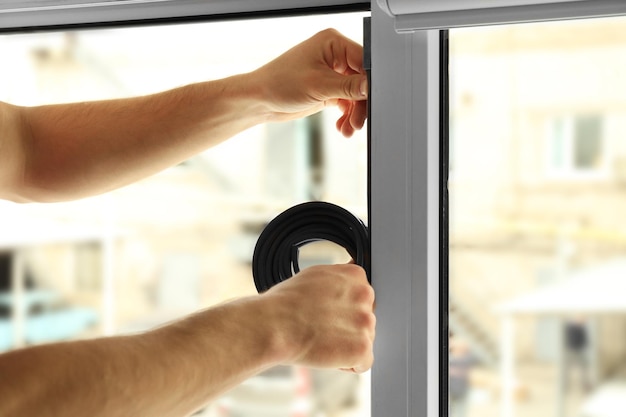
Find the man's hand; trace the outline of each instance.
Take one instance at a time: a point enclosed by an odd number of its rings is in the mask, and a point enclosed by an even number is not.
[[[367,280],[365,272],[361,267],[353,264],[345,265],[317,266],[306,269],[292,278],[277,285],[262,295],[268,310],[274,314],[272,322],[286,347],[286,357],[282,362],[314,367],[339,368],[360,373],[371,368],[373,361],[372,347],[375,335],[374,292]]]
[[[250,74],[254,83],[257,84],[267,104],[271,120],[281,121],[295,119],[315,113],[326,106],[337,105],[343,114],[337,122],[337,128],[347,138],[363,126],[366,116],[367,80],[362,61],[362,47],[333,29],[328,29],[317,34],[293,48],[274,60]]]

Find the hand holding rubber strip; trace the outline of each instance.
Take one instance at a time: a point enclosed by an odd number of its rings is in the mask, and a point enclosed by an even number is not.
[[[370,245],[368,228],[363,222],[348,211],[334,204],[316,201],[299,204],[283,212],[270,222],[260,235],[254,250],[252,265],[254,281],[259,293],[263,292],[298,273],[300,269],[298,262],[299,248],[309,243],[320,241],[329,241],[345,248],[356,264],[364,268],[370,283]]]

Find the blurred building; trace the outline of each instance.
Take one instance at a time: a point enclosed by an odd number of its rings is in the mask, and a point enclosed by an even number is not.
[[[450,253],[451,327],[467,338],[486,364],[497,365],[499,324],[495,308],[503,302],[565,279],[571,271],[624,256],[626,252],[626,220],[622,214],[626,208],[626,88],[626,19],[610,19],[456,30],[451,32],[450,75],[451,82],[450,195]],[[521,363],[553,363],[557,355],[560,325],[555,318],[530,317],[519,319],[517,355]],[[592,320],[598,377],[605,378],[626,360],[626,318],[618,315],[605,315]]]

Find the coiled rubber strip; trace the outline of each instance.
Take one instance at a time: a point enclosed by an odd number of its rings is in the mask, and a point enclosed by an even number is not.
[[[368,229],[362,221],[343,208],[330,203],[317,201],[299,204],[285,211],[272,220],[262,232],[255,246],[252,263],[254,281],[258,292],[263,292],[298,273],[300,269],[298,262],[299,248],[309,243],[320,241],[329,241],[345,248],[355,263],[364,268],[370,281],[370,246]]]

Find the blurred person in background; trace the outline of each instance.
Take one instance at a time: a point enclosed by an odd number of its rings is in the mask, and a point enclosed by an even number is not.
[[[375,321],[373,310],[374,294],[363,269],[355,265],[314,266],[260,295],[236,300],[195,314],[165,326],[141,334],[36,346],[0,354],[0,416],[173,416],[188,415],[247,378],[280,363],[362,372],[371,368]],[[50,202],[77,199],[113,190],[170,167],[257,124],[295,119],[316,113],[326,106],[338,106],[341,112],[336,128],[348,137],[363,126],[366,116],[367,82],[362,66],[362,47],[333,30],[325,30],[307,40],[257,70],[224,79],[195,84],[152,95],[127,99],[31,107],[20,107],[0,102],[0,198],[20,202]]]
[[[588,358],[589,338],[587,324],[585,318],[579,315],[567,320],[564,325],[565,341],[565,363],[566,367],[565,384],[565,388],[568,389],[572,387],[572,374],[578,370],[582,392],[588,392],[591,388],[591,384],[589,374]]]

